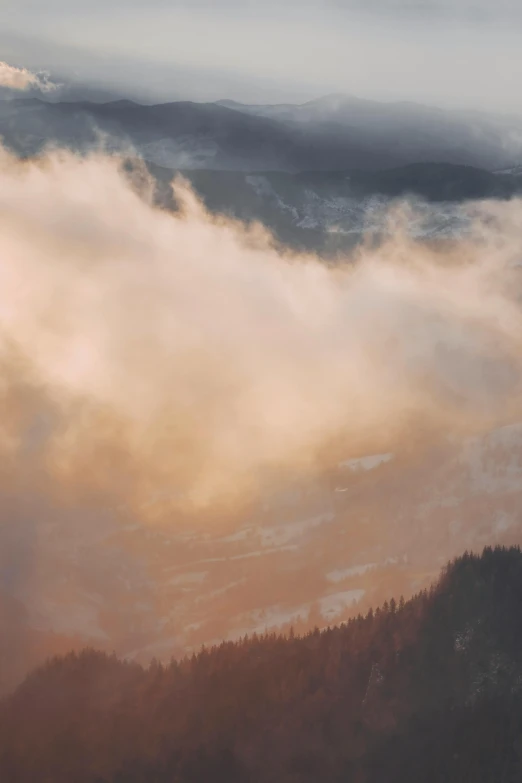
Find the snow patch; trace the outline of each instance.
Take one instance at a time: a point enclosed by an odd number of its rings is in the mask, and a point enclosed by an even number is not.
[[[326,574],[327,581],[337,583],[354,576],[362,575],[377,567],[377,563],[371,563],[369,564],[353,566],[343,569],[337,569]]]
[[[387,453],[383,454],[378,454],[352,459],[339,463],[339,468],[346,468],[354,472],[366,471],[374,469],[379,466],[388,462],[393,459],[394,455],[393,453]]]
[[[195,600],[195,603],[199,603],[203,601],[207,601],[225,594],[236,587],[241,585],[245,583],[246,579],[242,579],[231,582],[222,587],[216,589],[197,597]]]
[[[343,614],[346,609],[358,603],[364,596],[366,591],[362,589],[354,589],[356,590],[344,591],[326,596],[320,600],[320,610],[323,617],[328,620],[333,620]]]
[[[266,527],[261,529],[262,546],[283,546],[293,539],[298,537],[313,529],[333,520],[335,515],[331,512],[328,512],[303,520],[278,526]]]
[[[194,572],[184,573],[177,576],[169,580],[166,584],[169,586],[195,585],[202,584],[206,579],[208,575],[208,571],[203,571],[199,572]]]

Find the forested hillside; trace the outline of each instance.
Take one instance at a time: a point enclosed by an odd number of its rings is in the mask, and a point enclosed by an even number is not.
[[[31,675],[0,707],[0,780],[4,783],[223,783],[312,781],[368,783],[466,783],[513,783],[522,777],[522,555],[519,548],[487,548],[480,557],[467,554],[450,564],[434,587],[405,602],[399,597],[341,627],[313,632],[303,638],[269,635],[221,645],[165,667],[154,663],[148,670],[92,650],[55,659]]]

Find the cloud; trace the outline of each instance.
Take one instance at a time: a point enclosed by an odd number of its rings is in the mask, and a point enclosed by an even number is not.
[[[474,229],[466,239],[432,248],[407,238],[405,209],[390,216],[390,239],[383,244],[368,243],[335,269],[315,258],[282,252],[261,227],[249,227],[207,214],[181,180],[174,184],[182,210],[175,215],[154,206],[148,176],[130,182],[117,159],[98,154],[83,158],[60,152],[22,163],[4,151],[0,153],[0,587],[24,606],[31,627],[76,628],[86,622],[91,636],[121,650],[134,625],[137,605],[150,604],[151,636],[154,630],[154,588],[144,569],[144,551],[113,543],[122,527],[177,529],[188,524],[242,523],[246,504],[288,476],[308,477],[347,457],[481,431],[521,416],[522,344],[519,256],[522,203],[486,204],[476,211]],[[13,633],[11,662],[27,666],[27,644],[20,629]],[[106,623],[100,629],[91,594],[100,594]],[[92,607],[84,618],[75,607]]]
[[[47,74],[43,73],[36,74],[25,68],[18,68],[10,65],[0,60],[0,87],[6,88],[10,90],[20,91],[37,90],[43,93],[49,93],[58,89],[58,86],[50,80]]]
[[[43,161],[20,164],[3,152],[0,188],[0,250],[5,261],[0,272],[0,328],[10,347],[15,345],[42,386],[59,404],[60,425],[49,439],[49,465],[69,471],[97,455],[101,444],[123,450],[141,478],[133,480],[134,492],[145,497],[152,487],[168,484],[193,503],[212,502],[215,495],[252,486],[267,469],[312,464],[319,449],[342,432],[348,440],[383,431],[396,437],[419,416],[447,427],[480,423],[505,410],[519,391],[520,312],[512,291],[504,286],[511,273],[506,265],[515,249],[517,203],[490,210],[498,227],[460,244],[443,257],[402,237],[398,223],[392,243],[377,250],[363,250],[356,264],[332,271],[315,258],[282,255],[261,229],[249,229],[208,215],[181,182],[176,187],[185,209],[177,216],[155,208],[131,188],[113,159],[98,156],[82,159],[58,153]],[[109,471],[103,480],[111,487],[115,482]]]

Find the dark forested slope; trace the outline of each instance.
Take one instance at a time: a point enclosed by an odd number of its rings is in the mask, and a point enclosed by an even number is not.
[[[32,675],[0,706],[0,780],[4,783],[186,783],[261,781],[344,781],[358,783],[465,783],[514,783],[522,778],[522,558],[519,548],[486,550],[481,557],[466,555],[449,565],[432,591],[421,593],[408,602],[394,601],[343,626],[300,638],[271,636],[227,643],[166,667],[152,665],[148,670],[90,650],[51,661]]]

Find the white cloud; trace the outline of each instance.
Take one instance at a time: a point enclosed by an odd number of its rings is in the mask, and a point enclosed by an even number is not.
[[[210,217],[182,187],[185,211],[175,217],[139,199],[119,172],[115,160],[100,155],[83,160],[61,153],[42,162],[18,163],[3,152],[0,162],[0,326],[30,361],[55,400],[62,397],[67,434],[53,441],[59,464],[72,463],[81,474],[108,432],[131,457],[135,494],[176,487],[198,502],[248,485],[274,466],[305,467],[314,462],[316,452],[342,433],[365,453],[371,433],[385,433],[404,439],[419,420],[436,423],[438,427],[477,426],[506,411],[519,397],[522,319],[508,262],[519,256],[520,201],[490,208],[488,230],[480,223],[480,242],[464,241],[443,256],[394,233],[394,241],[377,252],[365,249],[358,265],[334,272],[312,257],[290,259],[278,253],[265,235],[248,233],[238,225]],[[92,402],[90,412],[71,415],[69,405],[86,398]],[[119,484],[110,473],[121,460],[99,475],[111,488]],[[101,470],[96,457],[92,470]]]
[[[47,74],[43,73],[36,74],[27,69],[14,67],[3,61],[0,61],[0,87],[6,88],[17,91],[26,91],[34,89],[44,93],[52,92],[59,87],[50,80]]]

